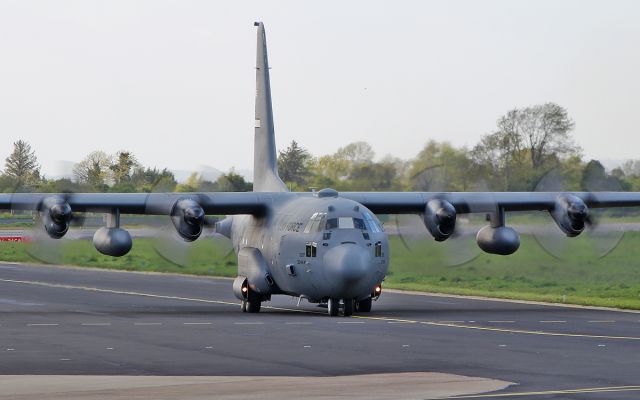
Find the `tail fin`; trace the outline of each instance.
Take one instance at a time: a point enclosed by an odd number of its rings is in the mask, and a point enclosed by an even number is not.
[[[277,161],[272,107],[265,30],[262,22],[255,22],[254,26],[258,26],[257,35],[256,89],[255,118],[254,159],[254,175],[253,190],[257,192],[274,191],[287,191],[287,187],[279,177],[277,167]]]

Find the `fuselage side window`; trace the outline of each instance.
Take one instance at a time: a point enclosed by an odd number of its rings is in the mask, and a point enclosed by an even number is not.
[[[317,255],[317,243],[315,242],[307,242],[305,248],[305,256],[308,257],[316,257]]]

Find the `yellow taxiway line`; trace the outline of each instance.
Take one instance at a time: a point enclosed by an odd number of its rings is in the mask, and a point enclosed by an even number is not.
[[[543,391],[521,392],[508,393],[490,394],[466,395],[450,397],[446,397],[445,399],[470,399],[493,398],[525,397],[550,395],[565,394],[597,393],[616,392],[623,392],[640,391],[640,386],[618,386],[616,387],[605,387],[589,388],[577,389],[555,390]]]

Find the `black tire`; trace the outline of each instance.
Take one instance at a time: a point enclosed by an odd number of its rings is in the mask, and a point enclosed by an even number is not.
[[[343,314],[345,317],[350,316],[352,316],[354,311],[354,303],[353,299],[344,299],[344,303]]]
[[[241,305],[241,311],[244,313],[248,312],[247,311],[247,302],[246,300],[242,300]]]
[[[339,313],[339,300],[337,299],[333,299],[329,298],[327,304],[327,308],[329,316],[337,316]]]
[[[254,292],[250,289],[249,290],[247,298],[246,305],[247,312],[252,313],[256,313],[260,312],[261,304],[261,300],[259,295]]]
[[[260,312],[261,304],[261,302],[259,301],[249,301],[247,302],[247,306],[246,308],[248,313],[256,313]]]
[[[370,312],[372,307],[372,299],[370,296],[369,298],[362,300],[358,301],[356,304],[356,311],[366,313]]]

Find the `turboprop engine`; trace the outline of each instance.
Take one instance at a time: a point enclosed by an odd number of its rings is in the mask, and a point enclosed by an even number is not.
[[[443,241],[449,238],[454,233],[456,220],[456,211],[452,204],[444,200],[438,199],[433,199],[428,202],[425,208],[425,212],[423,216],[424,223],[430,233],[436,241]]]
[[[65,199],[59,196],[49,196],[44,198],[40,207],[40,217],[47,233],[51,238],[58,239],[62,238],[68,230],[72,215],[72,211],[70,206]]]
[[[569,237],[573,237],[577,236],[584,231],[585,226],[588,221],[588,208],[581,198],[573,195],[562,195],[557,198],[554,208],[550,212],[552,217],[562,231]]]
[[[189,199],[180,199],[174,204],[171,214],[171,219],[180,237],[186,241],[190,242],[196,240],[202,232],[205,220],[205,213],[202,207],[196,201]]]

